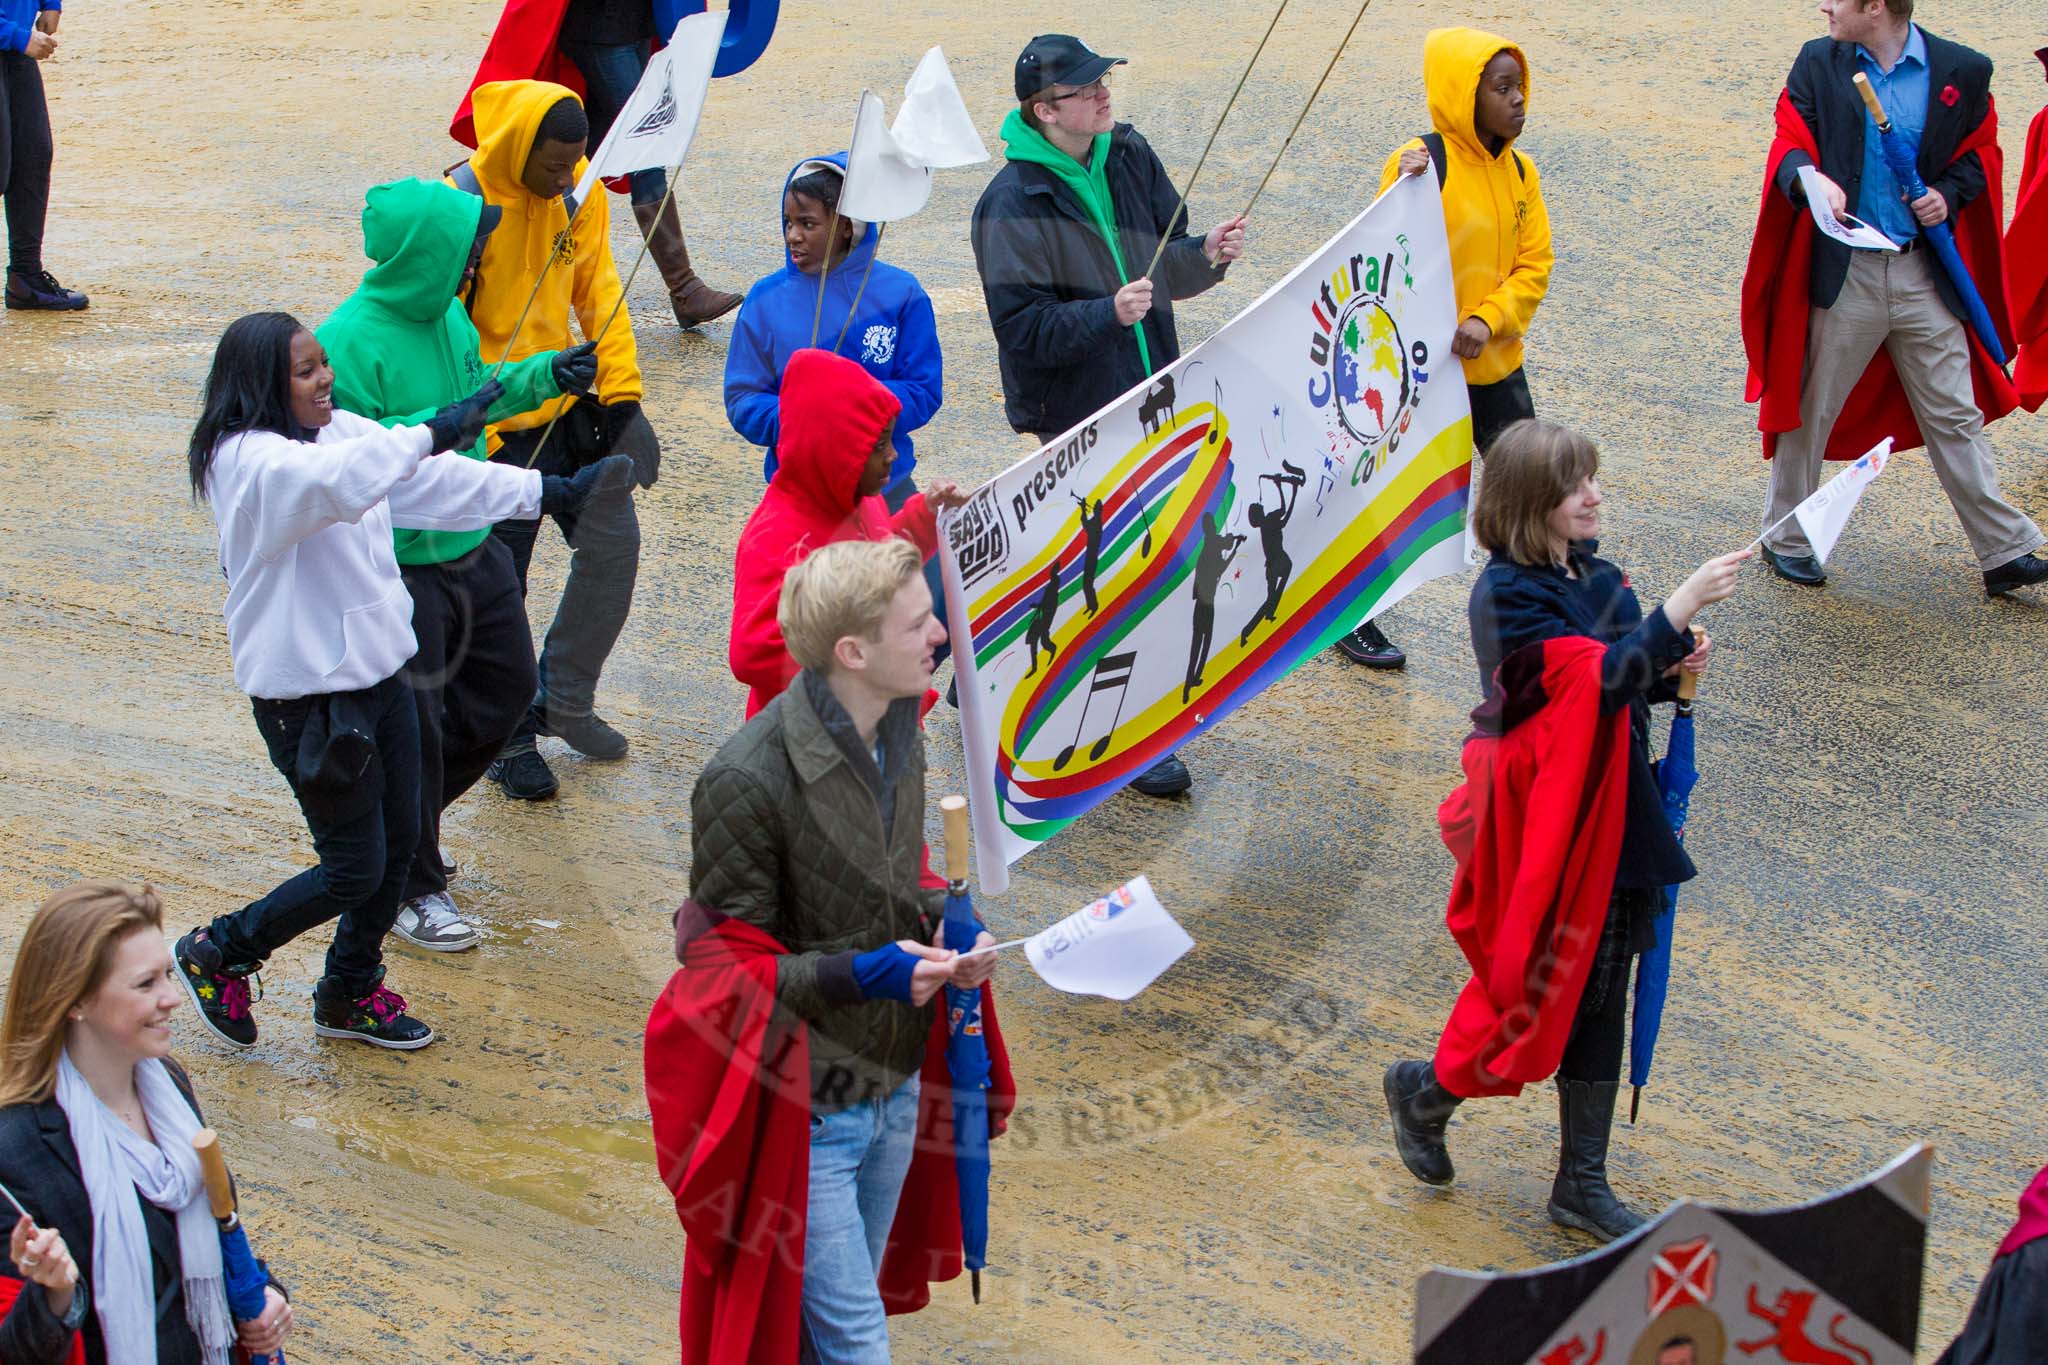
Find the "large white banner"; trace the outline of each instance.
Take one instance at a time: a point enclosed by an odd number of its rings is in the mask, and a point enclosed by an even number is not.
[[[1337,638],[1431,578],[1460,571],[1473,446],[1462,367],[1449,348],[1457,320],[1441,200],[1433,177],[1406,177],[1210,339],[1084,423],[982,487],[942,525],[942,547],[980,884],[990,893],[1008,886],[1008,865]]]

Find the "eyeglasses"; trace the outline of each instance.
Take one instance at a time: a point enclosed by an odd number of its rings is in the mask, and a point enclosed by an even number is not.
[[[1093,82],[1062,94],[1042,96],[1038,102],[1054,104],[1077,97],[1096,98],[1108,94],[1110,90],[1110,81],[1108,73]]]

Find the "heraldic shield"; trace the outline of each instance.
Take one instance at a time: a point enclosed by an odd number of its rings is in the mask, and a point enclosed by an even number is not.
[[[1414,1341],[1417,1365],[1736,1365],[1912,1365],[1918,1330],[1933,1148],[1922,1143],[1854,1186],[1802,1206],[1765,1212],[1730,1211],[1681,1200],[1640,1231],[1589,1256],[1524,1272],[1494,1274],[1433,1270],[1419,1281]]]

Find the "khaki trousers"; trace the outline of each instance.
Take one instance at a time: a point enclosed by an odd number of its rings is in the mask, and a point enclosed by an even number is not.
[[[2001,497],[1994,460],[1984,437],[1982,415],[1974,401],[1965,326],[1942,301],[1931,272],[1940,269],[1928,247],[1903,255],[1855,251],[1840,294],[1832,308],[1811,310],[1801,401],[1801,427],[1778,437],[1762,525],[1769,528],[1817,489],[1829,435],[1851,391],[1880,345],[1887,347],[1924,436],[1935,473],[1956,512],[1981,569],[1990,571],[2042,546],[2045,537],[2032,521]],[[1770,549],[1788,556],[1812,555],[1812,548],[1795,518],[1768,534]]]

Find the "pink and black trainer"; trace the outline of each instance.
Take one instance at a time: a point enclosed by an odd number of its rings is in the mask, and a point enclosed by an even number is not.
[[[258,964],[226,965],[221,950],[205,929],[195,929],[176,942],[174,953],[180,979],[206,1028],[223,1041],[243,1049],[254,1045],[259,1034],[250,1006],[262,997]]]
[[[357,997],[335,977],[323,977],[316,985],[314,993],[314,1023],[317,1036],[355,1040],[390,1049],[407,1050],[422,1048],[432,1042],[435,1035],[430,1027],[406,1013],[407,1003],[403,997],[383,986],[385,970],[380,964],[366,994]]]

